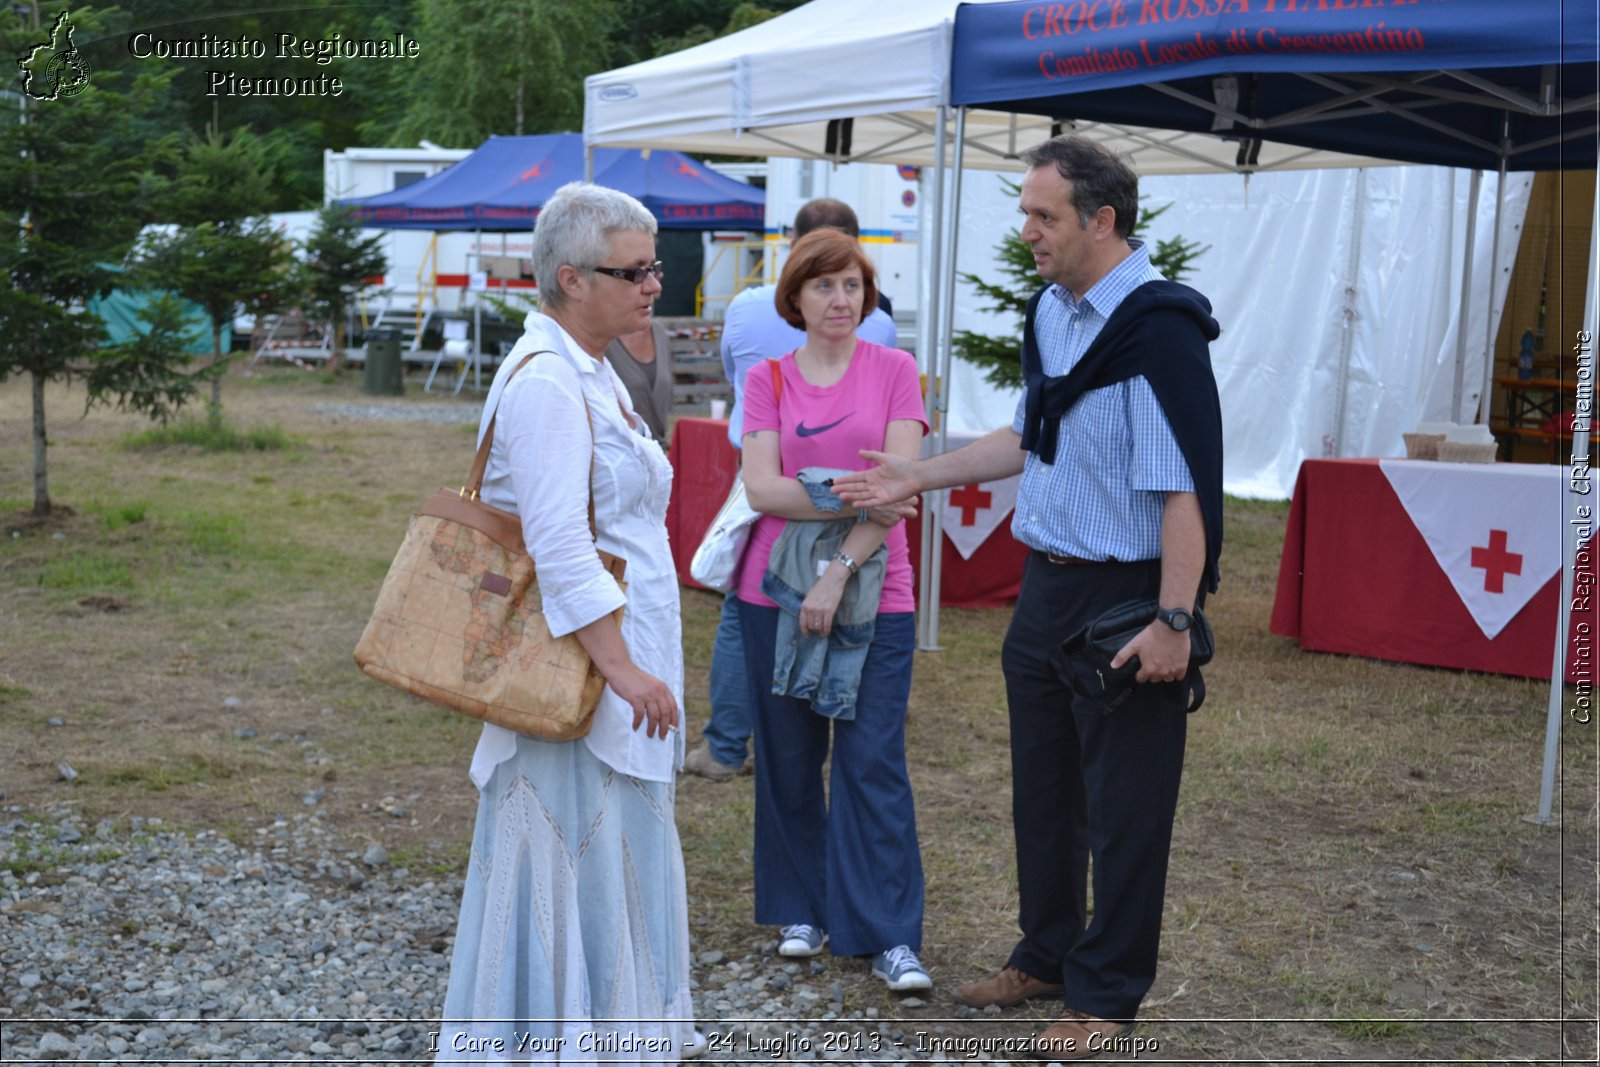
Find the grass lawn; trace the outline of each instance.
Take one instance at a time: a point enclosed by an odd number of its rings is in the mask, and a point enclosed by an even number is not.
[[[438,485],[459,483],[468,465],[474,424],[354,418],[340,406],[454,405],[475,412],[476,400],[424,397],[414,382],[404,400],[363,397],[356,374],[332,382],[291,369],[258,369],[231,375],[223,394],[237,447],[210,451],[203,433],[152,435],[138,418],[99,410],[85,419],[80,388],[49,389],[51,494],[62,514],[33,522],[28,383],[0,385],[0,745],[5,803],[33,811],[66,804],[95,819],[145,815],[239,835],[319,792],[322,817],[351,841],[379,840],[413,866],[458,873],[465,858],[475,797],[465,773],[477,726],[367,680],[350,656],[411,509]],[[1139,1032],[1160,1042],[1142,1060],[1478,1061],[1593,1057],[1596,995],[1596,728],[1568,725],[1562,741],[1556,828],[1523,822],[1537,807],[1547,685],[1537,682],[1306,653],[1267,631],[1287,504],[1230,500],[1221,592],[1208,605],[1220,645],[1204,709],[1192,719],[1167,898],[1162,969]],[[864,973],[846,976],[846,1010],[933,1021],[957,1014],[947,990],[999,967],[1016,937],[1006,722],[998,658],[1007,612],[947,609],[941,617],[942,652],[918,655],[908,733],[928,891],[924,958],[939,985],[924,1008],[905,1008]],[[744,954],[773,936],[750,920],[751,779],[682,781],[678,796],[696,950]],[[707,719],[706,676],[720,599],[686,589],[683,598],[690,741]],[[992,1032],[1052,1014],[1043,1001],[1013,1014],[961,1024]],[[58,780],[61,762],[80,773],[73,783]]]

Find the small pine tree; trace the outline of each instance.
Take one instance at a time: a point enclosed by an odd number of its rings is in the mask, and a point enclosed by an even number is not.
[[[158,293],[138,312],[143,328],[124,344],[102,348],[93,359],[87,374],[87,409],[99,403],[138,413],[164,425],[185,404],[198,396],[200,384],[223,370],[218,365],[191,372],[200,327],[188,320],[184,303],[169,293]]]
[[[1020,238],[1020,230],[1012,230],[995,248],[1002,280],[994,284],[967,272],[958,276],[989,301],[984,311],[1012,317],[1014,333],[1001,336],[988,335],[966,330],[957,331],[953,338],[953,355],[984,370],[985,380],[996,387],[1014,389],[1023,386],[1021,326],[1029,299],[1043,284],[1038,274],[1030,246]],[[1180,281],[1191,274],[1193,261],[1209,249],[1179,236],[1156,241],[1150,247],[1151,264],[1169,280]],[[1137,236],[1170,207],[1170,203],[1154,210],[1141,207],[1132,235]],[[1005,183],[1012,195],[1020,194],[1020,185]]]
[[[279,305],[285,295],[292,264],[292,244],[279,234],[265,212],[271,198],[275,171],[268,142],[243,130],[224,136],[210,129],[205,137],[191,136],[185,145],[179,171],[167,199],[169,217],[180,225],[174,231],[148,234],[140,246],[141,271],[158,285],[200,305],[211,321],[212,342],[210,415],[214,421],[221,418],[221,375],[231,356],[222,350],[221,335],[240,309],[259,315]]]
[[[343,356],[345,340],[344,333],[347,306],[368,286],[367,278],[383,275],[387,270],[387,260],[382,248],[382,233],[364,235],[350,207],[330,203],[319,211],[315,227],[305,243],[304,256],[297,268],[295,285],[302,308],[309,317],[332,320],[333,337],[329,368],[338,369]]]
[[[36,100],[40,86],[6,96],[7,113],[0,125],[0,372],[0,384],[15,375],[31,381],[34,516],[51,515],[47,460],[46,383],[68,379],[93,359],[104,337],[103,322],[86,308],[90,300],[113,289],[119,280],[116,268],[150,215],[162,182],[155,176],[172,147],[167,139],[145,136],[167,100],[176,67],[142,69],[136,74],[96,70],[80,94]],[[36,5],[15,7],[0,22],[0,54],[41,56],[37,46],[51,41],[54,32]],[[84,41],[107,32],[107,12],[81,7],[70,11],[71,29]]]

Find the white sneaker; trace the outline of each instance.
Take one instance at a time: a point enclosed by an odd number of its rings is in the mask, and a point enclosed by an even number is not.
[[[827,938],[825,932],[809,924],[794,924],[782,928],[780,934],[781,939],[778,951],[780,956],[795,958],[813,957],[820,953]]]
[[[873,956],[872,970],[874,975],[885,980],[890,990],[900,992],[930,990],[933,984],[931,978],[920,963],[915,952],[907,946],[900,945]]]
[[[692,1032],[691,1037],[684,1042],[679,1060],[684,1061],[699,1058],[709,1049],[709,1041],[703,1033],[697,1029]]]

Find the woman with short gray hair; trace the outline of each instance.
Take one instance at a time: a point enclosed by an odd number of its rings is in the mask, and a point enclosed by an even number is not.
[[[538,218],[532,253],[544,310],[527,315],[525,333],[498,370],[487,398],[479,436],[496,420],[482,496],[488,503],[519,515],[527,548],[537,564],[544,612],[553,636],[575,634],[607,681],[589,734],[565,743],[543,741],[485,725],[470,768],[480,799],[437,1051],[439,1061],[676,1061],[705,1047],[692,1028],[685,878],[674,814],[674,774],[683,757],[680,721],[683,675],[678,587],[664,522],[673,473],[660,446],[648,435],[603,351],[612,339],[649,326],[662,271],[655,255],[655,220],[636,199],[607,188],[573,182],[555,193]],[[601,565],[596,547],[627,559],[626,590]]]

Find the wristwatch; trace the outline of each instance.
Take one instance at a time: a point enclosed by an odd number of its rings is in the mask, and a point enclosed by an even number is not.
[[[851,575],[855,575],[859,569],[859,564],[850,556],[841,550],[832,557],[832,561],[841,563],[847,568]]]
[[[1191,629],[1193,618],[1190,612],[1181,608],[1173,608],[1171,609],[1158,609],[1156,617],[1174,631],[1183,632]]]

